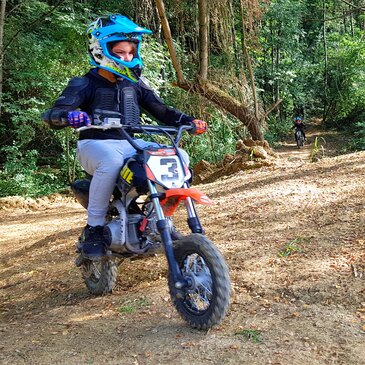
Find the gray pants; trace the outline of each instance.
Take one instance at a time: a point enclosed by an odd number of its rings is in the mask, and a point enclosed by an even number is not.
[[[77,148],[77,156],[82,166],[87,173],[93,176],[90,186],[88,209],[87,211],[88,215],[87,223],[92,226],[104,225],[105,221],[105,217],[111,196],[114,189],[117,178],[125,160],[133,156],[137,151],[125,140],[89,140],[78,141]],[[141,147],[145,147],[158,144],[138,139],[136,139],[137,144]],[[183,150],[179,149],[184,161],[189,164],[189,158],[187,153]]]

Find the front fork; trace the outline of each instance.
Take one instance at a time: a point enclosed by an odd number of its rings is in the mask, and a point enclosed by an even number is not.
[[[192,233],[199,233],[204,234],[204,232],[200,222],[193,202],[191,198],[187,197],[184,202],[185,202],[185,206],[187,210],[188,218],[188,225]],[[184,183],[184,187],[187,188],[189,187],[188,183]]]
[[[148,180],[148,183],[151,194],[151,198],[157,217],[157,228],[161,236],[162,241],[164,245],[166,257],[168,262],[169,268],[172,274],[176,289],[181,290],[191,285],[190,278],[184,278],[174,256],[173,243],[171,238],[170,225],[163,212],[160,202],[158,193],[154,183]],[[203,231],[201,225],[197,216],[195,208],[191,198],[187,197],[185,201],[188,215],[188,223],[190,228],[193,233],[202,233]]]

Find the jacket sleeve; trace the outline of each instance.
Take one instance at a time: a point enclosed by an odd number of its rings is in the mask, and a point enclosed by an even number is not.
[[[176,109],[167,106],[155,93],[141,78],[139,82],[140,100],[140,106],[144,109],[159,121],[167,125],[174,126],[178,126],[182,124],[188,124],[194,120],[195,118],[191,116],[187,115]]]
[[[42,118],[45,123],[49,125],[53,129],[61,129],[67,127],[68,124],[67,121],[68,112],[76,109],[80,107],[85,101],[87,97],[87,87],[89,83],[89,79],[86,77],[77,77],[71,79],[66,87],[62,93],[56,101],[51,109],[47,110],[42,114]]]

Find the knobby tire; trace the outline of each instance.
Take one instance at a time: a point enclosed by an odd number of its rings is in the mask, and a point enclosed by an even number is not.
[[[209,306],[203,310],[194,309],[191,305],[192,300],[191,296],[195,294],[189,293],[189,289],[185,290],[182,298],[177,297],[178,292],[175,286],[171,273],[169,273],[168,283],[170,293],[173,303],[181,317],[192,327],[201,330],[206,330],[220,323],[225,316],[229,306],[231,289],[230,279],[228,269],[222,255],[212,242],[204,236],[200,234],[192,234],[174,242],[174,254],[179,267],[182,271],[187,260],[194,255],[201,258],[209,270],[211,281],[211,298],[209,295]]]
[[[110,293],[114,288],[116,284],[118,265],[111,259],[107,258],[103,258],[98,261],[85,260],[81,267],[82,275],[85,283],[90,293],[96,295],[104,295]]]

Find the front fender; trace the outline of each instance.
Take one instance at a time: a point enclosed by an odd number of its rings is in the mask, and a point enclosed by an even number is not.
[[[204,193],[194,188],[176,188],[174,189],[170,189],[165,191],[165,196],[160,202],[165,215],[170,217],[174,213],[177,208],[182,200],[184,200],[189,197],[195,202],[199,204],[208,205],[214,204],[214,202]]]

